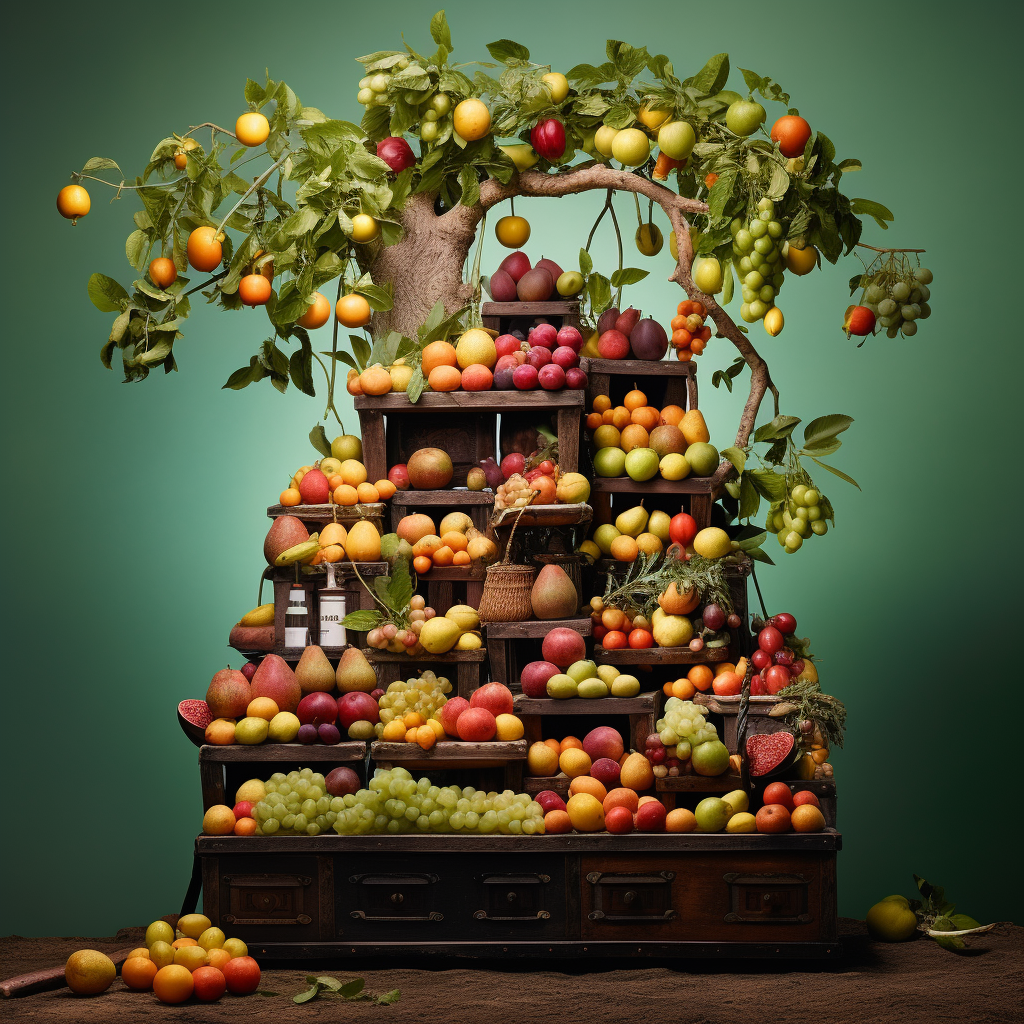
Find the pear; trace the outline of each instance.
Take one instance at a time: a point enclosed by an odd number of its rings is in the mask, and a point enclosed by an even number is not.
[[[370,693],[378,686],[377,677],[373,667],[358,648],[349,647],[344,652],[339,662],[336,673],[337,688],[343,693],[358,691]]]
[[[308,693],[317,691],[330,692],[335,688],[335,672],[321,647],[316,645],[306,646],[295,670],[295,676],[304,695]]]
[[[284,659],[274,654],[268,654],[259,665],[252,679],[250,688],[252,698],[261,697],[269,697],[277,704],[280,711],[295,712],[302,695],[302,691],[292,669]]]
[[[273,567],[278,556],[288,549],[309,539],[309,535],[305,525],[295,516],[281,516],[275,519],[266,536],[264,543],[264,553],[267,563]]]
[[[560,566],[553,564],[545,564],[535,580],[531,593],[531,603],[534,614],[538,619],[549,620],[569,618],[577,613],[579,606],[579,596],[575,586],[570,578]]]
[[[619,514],[615,521],[615,527],[621,533],[636,538],[643,533],[648,521],[648,514],[641,504]]]
[[[672,518],[665,511],[657,510],[651,513],[647,527],[648,531],[656,536],[666,544],[670,542],[669,526]]]

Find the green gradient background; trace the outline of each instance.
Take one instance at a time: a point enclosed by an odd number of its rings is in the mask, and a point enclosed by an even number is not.
[[[268,333],[261,312],[217,314],[198,306],[176,351],[181,373],[126,387],[97,360],[112,317],[91,307],[84,286],[94,269],[131,281],[122,253],[135,202],[107,206],[108,190],[92,186],[93,213],[74,229],[59,219],[52,203],[68,172],[93,155],[112,156],[131,173],[144,165],[155,139],[207,119],[229,125],[242,108],[241,85],[269,70],[330,115],[357,119],[355,55],[408,40],[425,48],[432,4],[247,3],[74,8],[73,30],[50,4],[11,14],[4,71],[10,116],[5,141],[4,351],[5,523],[3,780],[6,881],[0,933],[103,935],[177,909],[188,878],[200,807],[196,753],[174,721],[177,700],[203,694],[211,673],[225,662],[227,629],[254,602],[267,505],[292,470],[312,456],[305,438],[321,406],[291,390],[284,398],[264,383],[235,394],[219,388]],[[1000,511],[1019,509],[1020,477],[1007,462],[1011,409],[1020,407],[1019,327],[1011,318],[1015,263],[1001,210],[992,204],[1020,164],[1020,140],[993,105],[1018,91],[1009,71],[1020,32],[1020,8],[952,5],[737,3],[711,17],[707,5],[654,2],[631,6],[601,1],[582,5],[448,3],[458,59],[484,58],[486,41],[511,35],[558,69],[602,60],[606,36],[667,51],[685,75],[716,51],[781,81],[805,115],[866,169],[844,183],[850,194],[881,200],[897,214],[892,232],[866,226],[865,242],[923,247],[935,275],[933,317],[911,341],[870,340],[860,351],[838,329],[856,259],[789,284],[783,299],[788,328],[777,341],[753,331],[782,390],[784,411],[805,417],[841,410],[857,419],[836,462],[861,482],[864,492],[824,479],[840,518],[835,532],[761,576],[772,610],[792,609],[821,660],[824,685],[848,704],[849,743],[834,759],[840,784],[842,914],[860,916],[884,894],[909,891],[913,871],[936,881],[979,920],[1023,918],[1020,890],[999,882],[1016,849],[1006,823],[1017,816],[1015,733],[990,717],[1007,709],[1015,653],[1001,637],[1018,605],[1018,548],[1004,540]],[[535,227],[529,250],[571,263],[600,200],[519,203]],[[742,398],[713,391],[709,372],[732,358],[721,341],[702,360],[702,402],[717,442],[731,439]],[[679,297],[665,255],[649,278],[631,299],[666,322]],[[598,235],[597,264],[608,270],[613,257],[611,233]],[[632,203],[624,197],[618,207],[628,225]],[[499,258],[489,239],[484,269]]]

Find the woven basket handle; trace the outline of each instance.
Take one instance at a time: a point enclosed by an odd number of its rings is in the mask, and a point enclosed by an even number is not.
[[[519,509],[514,523],[511,530],[506,548],[505,555],[499,564],[508,566],[512,547],[514,535],[521,516],[535,499],[539,492],[531,490],[531,494],[527,505]]]

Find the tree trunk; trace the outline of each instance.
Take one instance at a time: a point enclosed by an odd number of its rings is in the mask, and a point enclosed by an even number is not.
[[[438,217],[434,211],[434,194],[419,193],[409,197],[402,212],[404,238],[394,245],[380,247],[368,268],[376,284],[392,283],[394,290],[394,306],[390,311],[374,313],[371,324],[372,335],[377,339],[394,330],[415,339],[417,327],[422,324],[437,301],[442,300],[447,314],[452,314],[472,299],[472,286],[463,282],[463,271],[475,234],[475,224],[452,216],[452,210]]]

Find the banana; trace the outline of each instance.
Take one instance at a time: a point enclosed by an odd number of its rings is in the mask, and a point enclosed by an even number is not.
[[[310,563],[319,551],[319,533],[314,533],[305,541],[288,548],[276,558],[275,565],[280,567],[292,565],[296,563]]]
[[[274,603],[267,603],[259,606],[244,615],[237,625],[243,626],[261,626],[272,625],[274,622]]]

